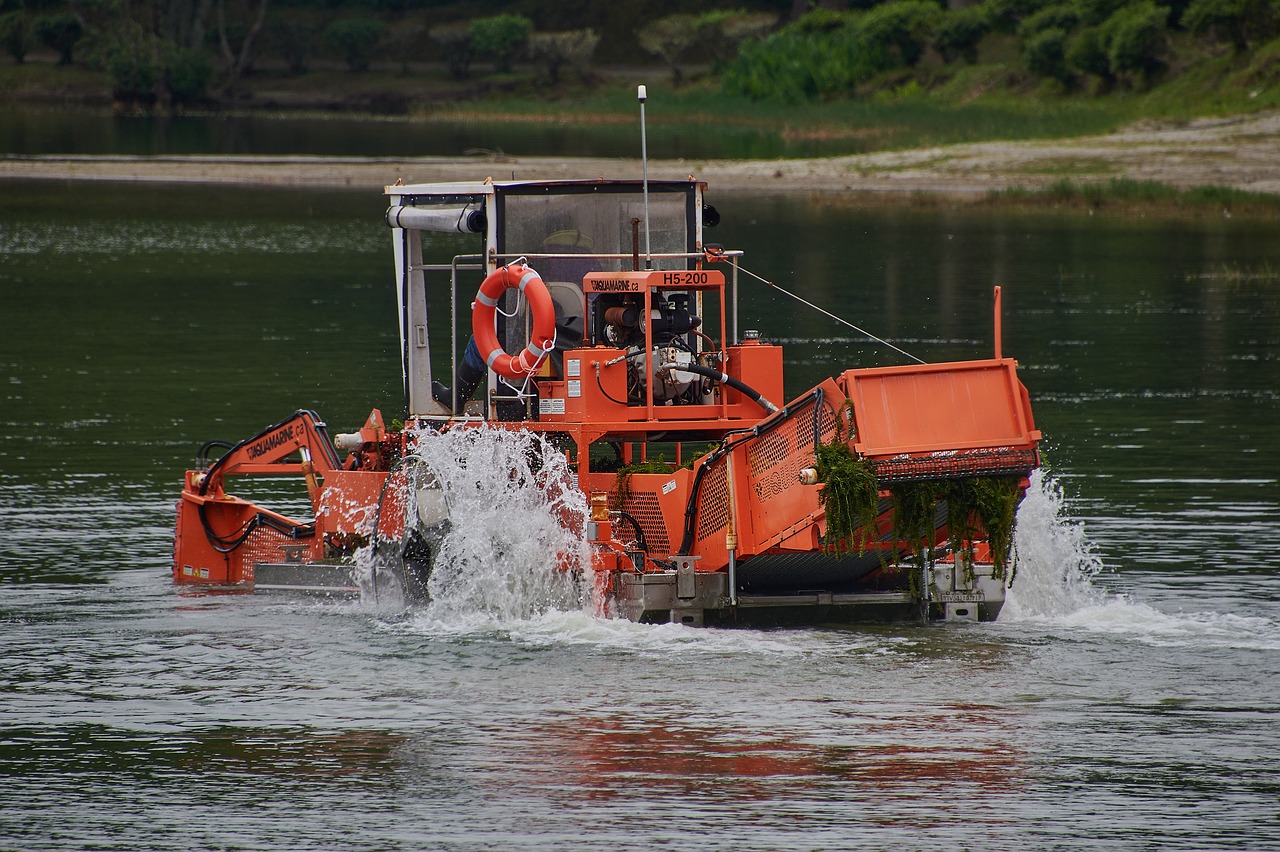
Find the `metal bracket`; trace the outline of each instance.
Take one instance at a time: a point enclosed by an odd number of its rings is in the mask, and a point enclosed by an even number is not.
[[[676,563],[676,595],[678,599],[687,600],[696,597],[696,575],[694,564],[701,556],[678,555],[671,558]]]

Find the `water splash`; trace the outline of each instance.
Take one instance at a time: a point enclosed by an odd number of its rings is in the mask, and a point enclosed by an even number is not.
[[[1032,625],[1054,634],[1065,630],[1075,637],[1083,635],[1106,636],[1161,647],[1180,646],[1223,647],[1257,650],[1280,650],[1280,624],[1273,618],[1219,612],[1210,610],[1170,613],[1128,595],[1107,591],[1092,582],[1105,567],[1086,535],[1083,524],[1070,518],[1060,484],[1037,470],[1019,511],[1015,537],[1017,575],[999,619],[1001,623]]]
[[[427,587],[431,602],[413,614],[415,621],[441,632],[474,632],[503,627],[550,611],[580,611],[586,604],[585,590],[591,588],[589,548],[583,535],[588,506],[564,454],[541,435],[479,426],[420,436],[415,453],[437,477],[449,507],[450,525],[440,545]]]
[[[1059,616],[1101,604],[1106,594],[1091,582],[1103,569],[1103,564],[1085,533],[1083,524],[1070,518],[1061,486],[1040,469],[1033,473],[1026,497],[1019,507],[1015,532],[1016,576],[1001,614],[1001,620],[1013,621],[1042,616]]]

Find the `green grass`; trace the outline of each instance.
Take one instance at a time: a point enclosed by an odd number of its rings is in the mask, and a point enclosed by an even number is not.
[[[398,63],[385,63],[366,73],[352,74],[333,61],[295,78],[267,67],[243,80],[245,90],[257,96],[244,104],[264,108],[392,113],[425,121],[501,121],[511,126],[557,124],[571,126],[633,128],[637,119],[635,84],[644,81],[650,90],[646,116],[651,127],[709,140],[704,148],[731,157],[809,157],[909,149],[994,140],[1040,140],[1106,133],[1140,120],[1180,121],[1202,116],[1246,113],[1280,106],[1280,39],[1239,58],[1226,50],[1205,48],[1188,36],[1179,36],[1176,53],[1181,63],[1149,91],[1065,91],[1029,77],[1007,37],[989,38],[979,65],[943,65],[934,56],[915,70],[894,72],[868,82],[849,98],[816,102],[753,101],[723,94],[715,77],[706,73],[680,89],[672,86],[668,71],[655,67],[635,71],[599,66],[597,82],[587,86],[569,74],[553,89],[538,83],[535,68],[520,65],[515,73],[494,74],[485,63],[476,63],[470,80],[451,80],[438,61],[419,62],[406,74]],[[55,104],[107,102],[106,76],[79,65],[64,69],[44,60],[19,66],[0,63],[0,101]],[[1081,163],[1064,162],[1060,171],[1050,166],[1048,174],[1083,177],[1104,174]]]
[[[760,148],[777,152],[765,156],[797,157],[828,156],[930,147],[991,140],[1036,140],[1110,132],[1131,121],[1131,115],[1105,99],[1028,100],[1002,93],[959,105],[939,96],[919,91],[902,97],[808,103],[756,102],[724,96],[708,82],[676,90],[663,83],[650,85],[645,119],[655,133],[721,137],[725,144],[709,146],[732,158],[747,145],[734,144],[740,137],[770,140]],[[612,82],[568,100],[532,101],[523,97],[498,97],[423,106],[418,114],[433,120],[484,121],[499,117],[509,123],[607,125],[634,128],[639,113],[632,83]]]
[[[1149,210],[1174,211],[1213,215],[1248,215],[1273,216],[1280,213],[1280,196],[1246,191],[1218,185],[1205,185],[1182,189],[1162,183],[1121,178],[1112,178],[1105,182],[1079,183],[1069,179],[1061,179],[1041,189],[1018,187],[988,192],[985,202],[1007,207],[1056,208],[1126,212]]]

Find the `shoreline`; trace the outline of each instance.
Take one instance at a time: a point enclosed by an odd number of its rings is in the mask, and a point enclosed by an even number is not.
[[[959,200],[978,200],[993,191],[1018,187],[1035,190],[1066,178],[1081,184],[1105,182],[1114,178],[1157,182],[1181,189],[1210,185],[1251,192],[1280,195],[1280,110],[1244,116],[1199,119],[1175,124],[1142,123],[1105,135],[1024,142],[986,142],[816,159],[782,160],[651,160],[647,167],[652,180],[682,178],[693,175],[720,192],[849,192],[883,196],[887,202],[916,194]],[[304,188],[348,188],[462,180],[622,178],[640,177],[639,159],[496,156],[451,157],[170,156],[12,155],[0,157],[0,180],[82,180]]]

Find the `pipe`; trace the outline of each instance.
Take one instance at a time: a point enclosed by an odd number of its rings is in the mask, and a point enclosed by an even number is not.
[[[486,229],[487,221],[483,210],[470,205],[460,207],[448,206],[397,206],[389,207],[385,216],[387,224],[392,228],[413,229],[440,232],[480,233]]]
[[[723,383],[747,396],[771,414],[778,411],[778,407],[766,399],[757,391],[751,388],[742,382],[718,370],[694,364],[665,364],[657,369],[662,370],[672,370],[697,374]]]
[[[994,288],[994,358],[999,361],[1002,357],[1002,321],[1001,298],[1001,287],[997,284]]]
[[[728,496],[728,518],[726,528],[725,541],[728,558],[728,573],[727,580],[729,589],[729,601],[731,606],[737,606],[737,563],[736,554],[738,546],[738,538],[736,530],[736,495],[734,469],[734,457],[730,454],[725,456]]]
[[[647,171],[647,146],[645,112],[645,103],[647,99],[646,85],[639,85],[637,91],[640,108],[641,142],[642,148],[642,173],[644,209],[646,269],[653,269],[652,254],[650,242],[649,187]]]

